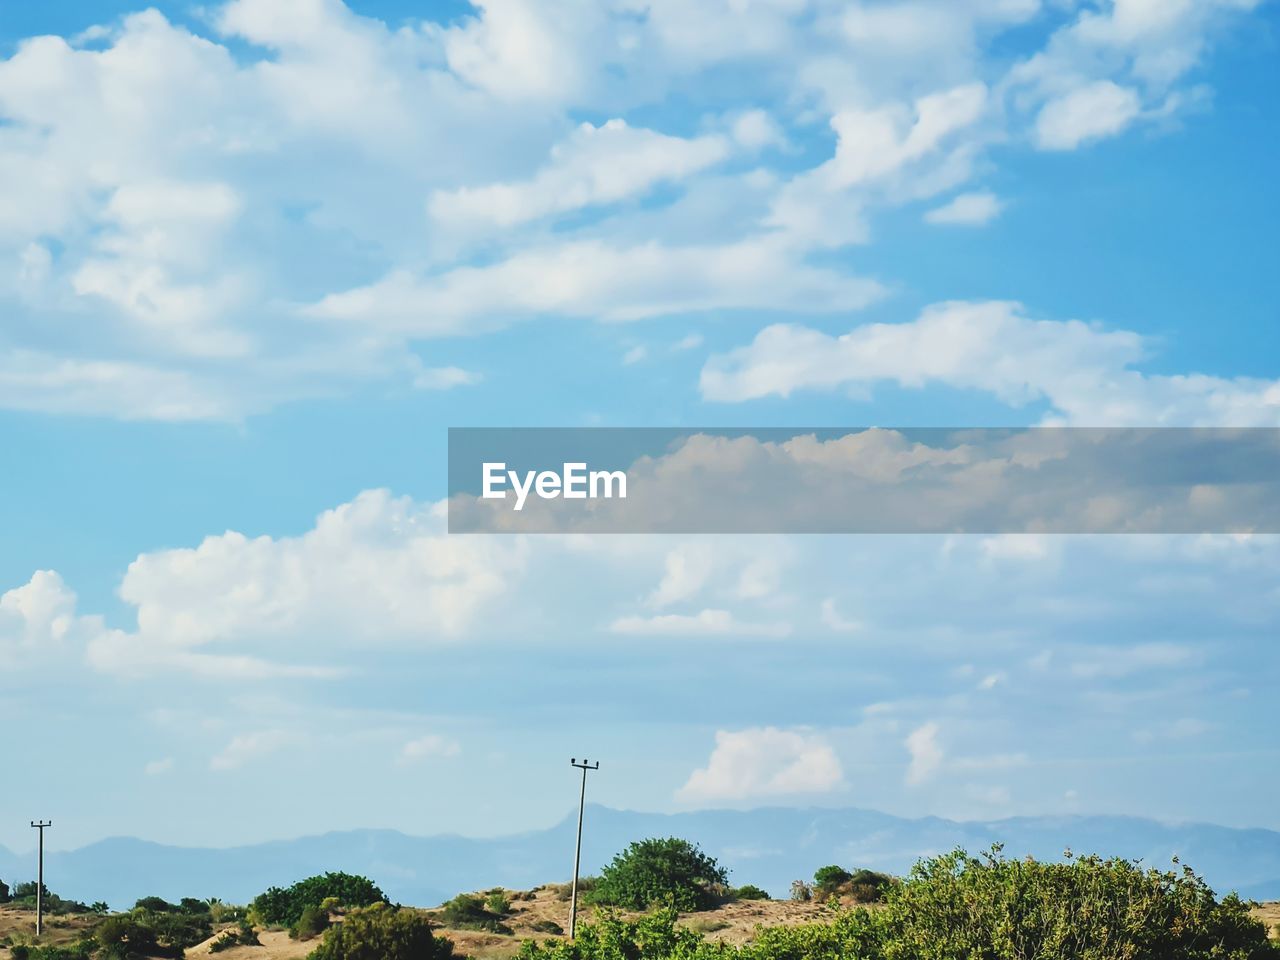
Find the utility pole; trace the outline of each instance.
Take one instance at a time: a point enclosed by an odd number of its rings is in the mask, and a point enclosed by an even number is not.
[[[43,893],[44,889],[43,872],[44,830],[51,825],[51,821],[31,821],[31,826],[39,831],[38,856],[37,905],[36,937],[41,937],[43,928]]]
[[[571,758],[571,765],[582,770],[582,779],[573,876],[571,895],[571,907],[569,937],[571,941],[575,936],[576,930],[577,898],[584,808],[587,771],[599,769],[599,762],[592,764],[584,758],[580,763],[576,758]]]

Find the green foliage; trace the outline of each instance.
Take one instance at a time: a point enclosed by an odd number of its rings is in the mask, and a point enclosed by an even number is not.
[[[490,911],[482,897],[470,894],[459,894],[442,907],[441,916],[446,926],[455,929],[470,929],[509,934],[512,930],[502,923],[502,915]]]
[[[10,957],[14,960],[89,960],[96,945],[92,940],[86,940],[69,947],[48,945],[44,946],[34,946],[22,944],[13,946],[10,951]]]
[[[677,911],[668,906],[636,920],[626,920],[608,913],[595,923],[583,924],[574,941],[547,941],[541,944],[526,940],[517,956],[518,960],[669,960],[692,960],[733,955],[706,944],[700,934],[676,925]]]
[[[882,901],[888,891],[897,881],[892,875],[866,869],[860,869],[854,871],[844,889],[856,903],[870,903]]]
[[[292,939],[305,940],[312,939],[323,933],[330,925],[329,915],[327,910],[317,906],[306,906],[297,920],[290,929],[290,935]]]
[[[11,895],[9,886],[0,879],[0,904],[10,903]]]
[[[161,950],[156,932],[153,928],[131,914],[123,914],[107,918],[95,929],[95,937],[101,948],[101,955],[108,960],[131,960],[139,957],[174,956],[174,952]],[[181,950],[176,955],[181,956]]]
[[[157,896],[150,896],[138,899],[135,904],[135,909],[161,913],[170,912],[176,909],[174,905]]]
[[[885,960],[951,960],[958,957],[1032,957],[1107,960],[1114,958],[1158,958],[1162,960],[1250,960],[1280,955],[1266,940],[1263,925],[1249,916],[1247,905],[1233,895],[1218,901],[1209,887],[1188,868],[1166,871],[1144,870],[1130,860],[1087,857],[1056,863],[1004,859],[999,847],[977,859],[959,851],[918,863],[907,880],[889,890],[885,913],[889,931],[884,953]]]
[[[42,891],[43,907],[46,913],[56,915],[90,913],[90,907],[78,901],[65,899],[51,892],[47,886],[43,886]],[[25,909],[35,910],[37,906],[37,881],[20,882],[14,887],[8,900],[0,902],[8,902]]]
[[[770,900],[771,898],[769,893],[756,885],[748,884],[735,888],[731,891],[731,895],[738,900],[747,900],[751,901]]]
[[[904,881],[883,881],[884,908],[833,909],[825,922],[757,929],[753,942],[741,947],[709,942],[696,931],[675,927],[676,912],[667,909],[633,922],[606,915],[598,923],[585,925],[575,942],[524,943],[519,960],[1279,960],[1280,946],[1267,941],[1264,924],[1250,917],[1247,905],[1232,894],[1219,900],[1191,870],[1144,870],[1131,861],[1086,857],[1055,864],[1003,859],[998,848],[977,859],[960,851],[921,862]],[[878,878],[854,875],[846,882],[876,885]]]
[[[820,867],[814,874],[814,893],[820,900],[824,900],[836,893],[839,887],[849,881],[853,877],[850,872],[837,865]]]
[[[531,928],[537,932],[559,935],[564,933],[563,927],[558,923],[553,920],[544,918],[536,921],[531,924]]]
[[[245,920],[241,920],[236,928],[226,930],[209,947],[211,953],[221,952],[238,945],[255,946],[261,946],[260,940],[252,925]]]
[[[252,905],[252,914],[261,924],[293,927],[306,907],[318,907],[331,897],[344,908],[364,907],[388,902],[382,891],[367,878],[339,872],[329,872],[297,882],[288,888],[272,887],[256,898]]]
[[[653,906],[672,906],[684,912],[705,909],[715,905],[727,879],[727,871],[693,844],[676,837],[634,842],[604,869],[589,899],[595,903],[637,910]]]
[[[485,902],[485,905],[488,911],[499,916],[505,916],[510,913],[511,904],[503,889],[498,888],[488,892]]]
[[[308,960],[448,960],[453,957],[453,944],[449,939],[434,936],[430,920],[416,911],[379,904],[365,909],[355,910],[348,914],[343,923],[332,926]]]

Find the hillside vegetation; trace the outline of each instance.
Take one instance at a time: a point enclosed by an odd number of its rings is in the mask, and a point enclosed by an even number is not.
[[[366,878],[330,873],[266,891],[246,907],[188,898],[176,904],[148,896],[128,911],[107,916],[81,903],[47,919],[45,937],[35,942],[33,915],[25,902],[0,905],[0,960],[130,960],[221,955],[221,960],[446,960],[458,958],[537,960],[1280,960],[1280,944],[1268,938],[1269,926],[1280,921],[1280,905],[1251,905],[1231,895],[1219,898],[1189,868],[1145,869],[1130,860],[1082,857],[1054,863],[1004,858],[998,847],[977,858],[960,851],[922,861],[904,879],[830,864],[793,886],[793,899],[774,902],[752,885],[733,888],[716,861],[684,841],[669,837],[631,844],[596,878],[583,878],[578,938],[566,938],[568,885],[549,885],[530,891],[494,889],[461,895],[433,910],[399,907]]]

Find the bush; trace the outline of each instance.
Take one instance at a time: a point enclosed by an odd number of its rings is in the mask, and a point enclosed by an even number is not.
[[[503,889],[499,888],[490,891],[486,896],[485,905],[488,911],[499,916],[505,916],[510,913],[511,904]]]
[[[241,920],[236,929],[229,929],[223,932],[219,938],[211,944],[209,949],[211,953],[221,952],[232,947],[240,945],[253,946],[260,946],[261,943],[253,927],[246,920]]]
[[[845,888],[852,899],[859,903],[869,903],[878,902],[883,900],[889,888],[897,882],[891,875],[866,869],[860,869],[853,872]]]
[[[813,895],[813,891],[811,886],[803,880],[796,880],[792,882],[790,890],[790,898],[792,901],[807,902],[811,900]]]
[[[446,960],[453,957],[453,944],[449,939],[433,936],[431,923],[425,916],[413,910],[393,908],[381,904],[365,909],[355,910],[348,914],[343,923],[330,927],[323,940],[308,960]]]
[[[734,888],[730,894],[736,899],[752,901],[771,900],[770,894],[761,888],[751,884],[747,884],[740,887]]]
[[[102,956],[111,960],[133,960],[131,958],[176,955],[171,951],[165,951],[160,947],[156,933],[152,927],[131,915],[126,914],[107,918],[95,929],[95,937],[101,948]]]
[[[716,904],[718,891],[727,882],[727,871],[695,845],[677,838],[645,840],[633,843],[604,869],[590,896],[591,902],[637,910],[657,905],[670,906],[682,911],[708,909]]]
[[[839,888],[852,878],[852,874],[840,866],[831,865],[822,867],[815,871],[813,887],[814,893],[819,899],[824,900],[837,893]]]
[[[306,907],[318,907],[331,897],[344,908],[359,908],[388,902],[382,891],[367,878],[339,872],[330,872],[300,881],[287,888],[272,887],[253,900],[251,914],[261,924],[293,927]]]
[[[0,904],[4,904],[9,903],[11,898],[9,886],[0,879]]]
[[[531,924],[531,929],[537,932],[561,935],[565,932],[560,924],[553,920],[544,918],[536,921]]]
[[[978,859],[959,851],[918,863],[907,880],[890,888],[885,912],[890,934],[884,953],[886,960],[945,960],[967,956],[1068,958],[1083,957],[1149,957],[1164,960],[1247,960],[1280,955],[1266,940],[1265,927],[1249,915],[1247,905],[1232,894],[1218,902],[1210,888],[1188,868],[1168,871],[1144,870],[1130,860],[1087,857],[1057,863],[1004,859],[998,846]]]
[[[906,880],[886,884],[884,909],[837,909],[827,922],[757,929],[753,942],[741,947],[709,943],[695,931],[675,927],[676,912],[667,909],[632,923],[609,916],[584,927],[575,943],[524,943],[519,956],[525,960],[909,960],[1278,960],[1280,946],[1267,941],[1265,925],[1249,916],[1248,906],[1232,894],[1219,900],[1191,870],[1143,870],[1131,861],[1090,857],[1052,864],[1004,860],[998,848],[978,859],[959,851],[919,863]]]
[[[459,894],[443,906],[441,916],[446,926],[455,929],[464,929],[483,930],[496,933],[511,934],[511,929],[502,922],[502,916],[490,911],[483,900],[479,896],[468,894]]]
[[[95,945],[92,940],[80,942],[71,947],[16,945],[11,948],[10,953],[11,960],[89,960]]]
[[[330,925],[328,910],[315,906],[307,906],[303,910],[299,918],[290,929],[290,937],[299,940],[313,939],[323,933]]]

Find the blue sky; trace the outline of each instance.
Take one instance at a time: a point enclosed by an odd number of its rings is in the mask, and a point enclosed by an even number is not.
[[[200,4],[0,4],[0,439],[5,452],[0,518],[0,723],[40,734],[6,739],[7,768],[39,771],[0,797],[0,844],[25,848],[28,818],[54,817],[60,846],[125,832],[173,842],[222,844],[358,825],[490,835],[550,823],[573,803],[567,755],[601,755],[596,800],[647,809],[774,803],[864,805],[901,813],[986,818],[1025,813],[1120,812],[1278,828],[1274,698],[1280,545],[1272,538],[447,538],[434,505],[445,493],[445,428],[466,425],[1280,425],[1275,245],[1280,13],[1254,0],[1070,0],[647,2],[441,4],[258,0]],[[852,353],[838,337],[858,330],[880,346]]]

